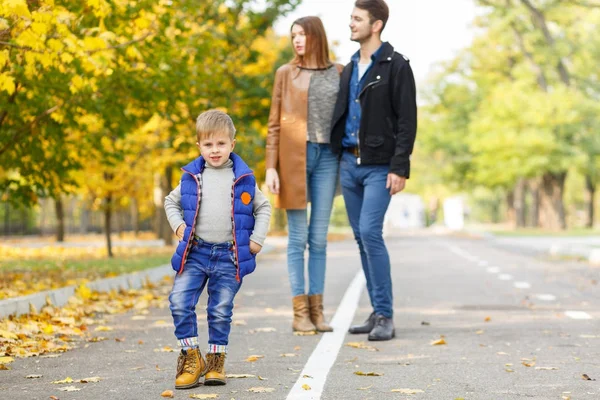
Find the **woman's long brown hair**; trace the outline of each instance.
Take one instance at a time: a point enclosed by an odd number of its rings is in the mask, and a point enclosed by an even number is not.
[[[315,64],[317,68],[327,68],[332,63],[329,57],[329,48],[325,29],[320,18],[315,16],[306,16],[298,19],[291,24],[290,32],[294,25],[298,25],[302,27],[306,36],[305,54],[303,57],[296,54],[294,58],[291,62],[293,64],[305,66],[308,64]]]

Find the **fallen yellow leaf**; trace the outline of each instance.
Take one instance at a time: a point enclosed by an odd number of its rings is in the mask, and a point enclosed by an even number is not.
[[[11,332],[4,330],[0,330],[0,337],[2,337],[8,339],[12,339],[17,340],[18,338],[19,337],[15,334]]]
[[[218,394],[191,394],[189,397],[193,399],[216,399],[219,397]]]
[[[484,320],[486,322],[490,322],[491,321],[491,317],[487,316]]]
[[[163,397],[168,398],[174,398],[174,394],[172,390],[166,390],[161,393],[162,398]]]
[[[310,331],[306,332],[296,331],[293,334],[296,336],[308,336],[317,335],[317,331]]]
[[[14,360],[14,358],[6,356],[2,356],[1,358],[0,356],[0,365],[12,363]]]
[[[250,374],[249,374],[228,374],[227,373],[226,378],[253,378],[257,376]]]
[[[264,387],[253,387],[247,390],[247,391],[255,393],[269,393],[275,391],[275,389],[274,388]]]
[[[250,362],[254,362],[265,357],[262,355],[251,355],[244,361]]]
[[[447,343],[443,337],[439,339],[431,342],[430,344],[434,346],[441,345],[447,345]]]
[[[99,326],[95,328],[95,331],[100,332],[112,331],[113,329],[112,327],[104,326]]]
[[[522,361],[522,365],[526,366],[527,367],[531,367],[535,365],[537,363],[534,361],[524,361],[526,360]]]
[[[302,387],[303,389],[309,391],[307,390],[311,390],[311,387],[307,384],[303,384]]]
[[[378,349],[372,346],[368,345],[367,345],[363,342],[349,342],[344,345],[346,346],[359,349],[365,349],[371,351],[379,351]]]
[[[101,378],[99,377],[91,377],[87,378],[84,378],[79,380],[80,383],[95,383],[100,382]]]
[[[84,284],[81,284],[76,290],[76,294],[80,297],[85,300],[90,299],[92,295],[92,291]]]
[[[402,388],[400,389],[392,389],[391,392],[395,392],[399,393],[412,395],[413,394],[424,393],[424,391],[419,389],[406,389]]]
[[[280,354],[280,357],[295,357],[299,355],[292,353],[283,353],[285,354]]]
[[[28,375],[27,374],[26,379],[35,379],[40,378],[43,376],[41,375]]]
[[[369,372],[355,371],[354,374],[360,376],[382,376],[385,374],[381,373],[373,372]]]
[[[74,380],[70,377],[68,377],[62,380],[53,381],[52,383],[55,384],[59,384],[72,383],[73,381]]]
[[[370,389],[373,385],[370,385],[366,387],[357,388],[357,390],[366,390]]]

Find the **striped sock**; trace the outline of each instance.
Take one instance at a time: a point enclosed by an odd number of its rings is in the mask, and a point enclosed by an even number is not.
[[[199,346],[199,342],[198,337],[193,337],[189,338],[179,339],[178,342],[179,347],[183,349],[184,350],[188,350],[194,348],[198,348]]]
[[[207,353],[227,353],[227,350],[228,346],[226,345],[221,345],[209,344]]]

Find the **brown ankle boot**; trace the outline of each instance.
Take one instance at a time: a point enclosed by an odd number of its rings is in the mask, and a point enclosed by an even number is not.
[[[308,296],[310,308],[310,317],[311,321],[319,332],[332,332],[333,328],[325,323],[323,312],[323,294],[317,294]]]
[[[192,388],[198,385],[200,379],[207,371],[207,366],[198,348],[193,348],[188,350],[182,350],[179,356],[178,360],[175,387],[177,389],[185,389]]]
[[[226,385],[226,378],[224,366],[225,362],[226,354],[224,353],[207,353],[206,358],[208,367],[208,371],[205,377],[204,385],[209,386]]]
[[[316,331],[316,328],[313,324],[310,319],[309,304],[307,295],[300,295],[293,297],[293,304],[294,318],[292,328],[293,326],[293,331],[306,332]]]

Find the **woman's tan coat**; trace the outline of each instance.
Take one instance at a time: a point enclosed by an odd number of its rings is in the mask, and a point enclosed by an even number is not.
[[[285,64],[279,68],[276,72],[269,118],[266,151],[266,169],[274,168],[278,171],[280,183],[280,191],[275,203],[276,207],[286,209],[302,209],[307,208],[306,166],[308,91],[311,75],[311,71],[300,69],[297,65]],[[342,65],[335,65],[341,72]]]

